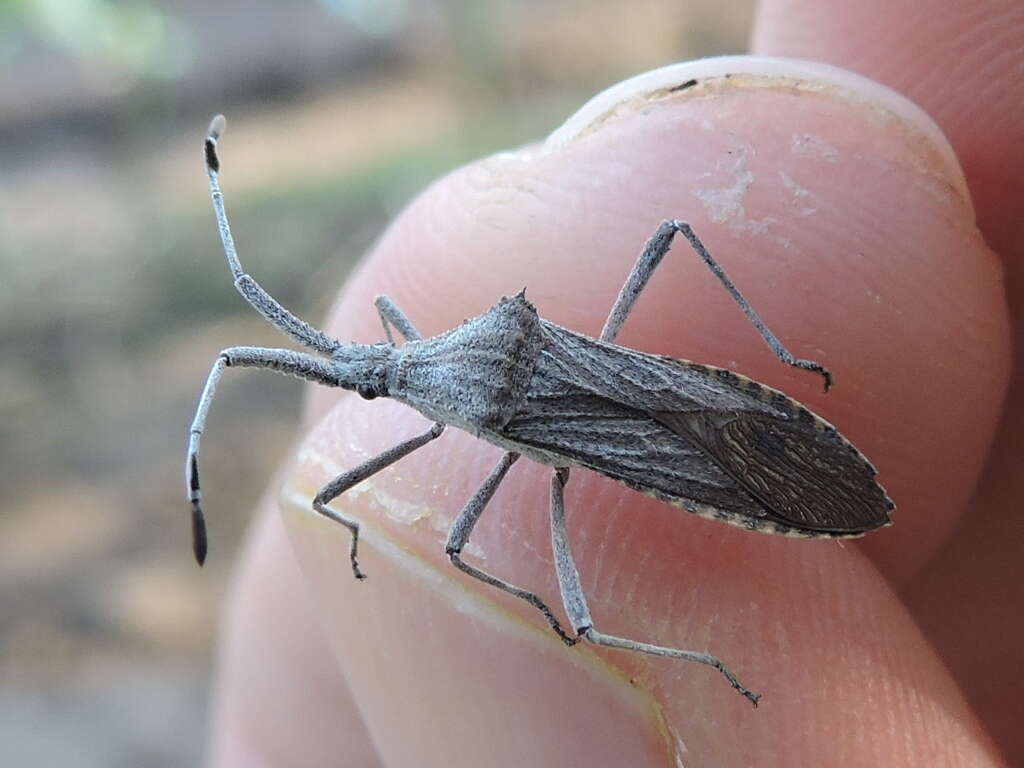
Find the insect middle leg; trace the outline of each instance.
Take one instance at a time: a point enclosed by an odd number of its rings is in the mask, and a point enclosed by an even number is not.
[[[422,340],[422,335],[400,308],[387,295],[378,295],[375,299],[374,303],[380,317],[388,341],[393,347],[395,343],[391,331],[392,326],[407,340]]]
[[[613,342],[617,336],[637,299],[653,273],[669,250],[676,233],[681,233],[689,242],[692,248],[728,292],[777,357],[783,362],[797,368],[818,373],[824,378],[826,392],[833,382],[830,372],[817,362],[796,358],[781,343],[746,300],[689,225],[679,220],[665,220],[648,241],[623,286],[610,312],[600,336],[600,340]]]
[[[569,635],[563,628],[551,610],[536,594],[509,583],[464,562],[461,558],[461,553],[486,506],[511,467],[520,455],[514,452],[508,452],[502,458],[483,484],[465,506],[450,529],[446,545],[446,553],[455,566],[472,577],[506,592],[527,602],[539,610],[545,617],[549,624],[566,645],[572,646],[579,642],[579,638]]]
[[[321,489],[314,498],[313,507],[316,512],[348,528],[351,534],[350,551],[350,561],[355,578],[362,580],[366,577],[359,568],[357,558],[359,531],[359,523],[326,506],[330,502],[352,487],[384,469],[419,448],[440,436],[446,427],[442,422],[436,422],[427,432],[402,442],[388,450],[339,475]]]
[[[569,474],[567,467],[554,470],[551,483],[551,531],[557,576],[565,610],[574,629],[579,636],[596,645],[701,663],[714,667],[727,679],[734,689],[747,698],[756,706],[760,696],[744,687],[730,670],[716,657],[706,653],[663,647],[605,634],[596,630],[582,588],[579,575],[572,555],[565,522],[564,501],[564,490]]]

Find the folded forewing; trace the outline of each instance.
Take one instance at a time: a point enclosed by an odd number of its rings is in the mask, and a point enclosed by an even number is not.
[[[711,409],[718,411],[742,411],[786,418],[794,411],[794,401],[782,394],[728,370],[658,355],[648,354],[590,338],[541,320],[546,342],[538,360],[538,367],[579,388],[641,411],[659,411],[674,412]]]
[[[835,429],[787,396],[729,371],[639,352],[598,341],[544,322],[548,342],[538,357],[527,403],[501,431],[512,440],[578,464],[690,509],[754,528],[773,522],[779,532],[813,535],[855,535],[887,523],[891,503],[874,480],[874,468]]]
[[[541,375],[534,381],[548,386],[531,393],[525,408],[500,430],[503,436],[537,451],[565,458],[565,463],[582,466],[695,511],[699,505],[711,506],[726,513],[762,518],[766,513],[762,505],[745,492],[732,476],[714,463],[688,436],[682,435],[648,415],[603,397],[567,386],[556,378],[547,378]]]

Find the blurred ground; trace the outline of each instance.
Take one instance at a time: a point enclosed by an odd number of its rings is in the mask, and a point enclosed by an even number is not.
[[[277,344],[282,340],[235,295],[218,245],[200,154],[203,130],[215,110],[231,117],[223,183],[245,266],[282,302],[315,321],[350,268],[404,203],[432,178],[475,156],[542,137],[595,91],[642,70],[691,57],[743,51],[753,0],[541,2],[359,0],[310,2],[165,0],[22,0],[0,4],[0,568],[0,765],[161,766],[196,764],[202,752],[216,617],[248,514],[271,468],[290,448],[299,411],[299,384],[283,377],[239,374],[226,379],[212,415],[203,458],[212,540],[210,563],[201,572],[191,561],[181,465],[187,429],[202,381],[217,351],[230,343]]]

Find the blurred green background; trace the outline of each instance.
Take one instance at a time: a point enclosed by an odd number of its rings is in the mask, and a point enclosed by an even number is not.
[[[224,381],[204,447],[204,481],[211,509],[212,561],[200,572],[191,559],[181,465],[189,421],[202,383],[217,350],[235,343],[276,345],[282,341],[234,292],[218,242],[201,159],[201,141],[211,113],[230,115],[230,161],[222,181],[246,268],[282,302],[313,320],[321,317],[347,273],[401,207],[432,178],[479,155],[542,138],[594,92],[641,71],[683,59],[744,51],[754,0],[620,0],[499,2],[495,0],[224,0],[0,0],[0,673],[0,765],[99,767],[192,765],[202,758],[217,616],[249,511],[272,467],[291,448],[300,407],[300,385],[292,379],[256,373]]]

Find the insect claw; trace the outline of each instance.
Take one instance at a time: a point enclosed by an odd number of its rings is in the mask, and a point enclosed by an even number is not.
[[[350,529],[352,534],[349,553],[351,566],[355,579],[361,581],[367,579],[366,574],[363,573],[359,567],[357,558],[358,544],[358,526]]]
[[[789,363],[796,367],[819,374],[824,380],[824,392],[828,393],[833,383],[833,377],[828,369],[816,362],[808,360],[796,360]]]
[[[833,383],[833,378],[830,372],[826,369],[822,368],[820,372],[824,379],[824,392],[828,393]]]
[[[729,682],[735,690],[750,701],[756,709],[762,695],[745,688],[739,681],[721,662],[716,659],[713,665]]]
[[[354,550],[351,554],[350,560],[354,578],[359,581],[365,580],[368,576],[361,571],[355,556]]]

